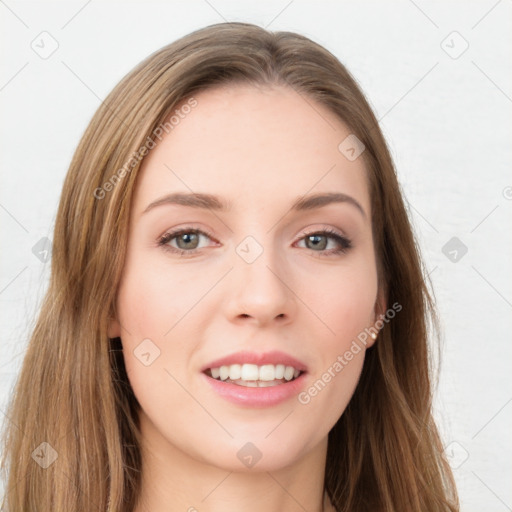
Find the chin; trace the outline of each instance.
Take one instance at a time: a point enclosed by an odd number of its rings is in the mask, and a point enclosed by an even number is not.
[[[202,461],[225,471],[249,473],[277,471],[293,465],[307,454],[309,442],[303,438],[293,438],[293,436],[279,435],[275,432],[265,439],[271,429],[264,434],[252,437],[238,436],[224,444],[219,443],[218,437],[215,441],[218,447],[213,451],[207,449],[208,459]]]

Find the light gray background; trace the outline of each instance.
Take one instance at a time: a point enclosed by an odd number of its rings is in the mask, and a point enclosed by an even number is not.
[[[0,201],[1,242],[0,295],[0,410],[2,414],[24,354],[28,337],[47,284],[49,266],[34,255],[31,248],[43,237],[51,237],[63,180],[77,143],[96,108],[122,76],[150,53],[197,28],[223,21],[249,21],[274,30],[292,30],[310,37],[334,52],[357,78],[376,112],[393,154],[433,286],[443,326],[443,358],[436,400],[436,415],[459,487],[463,510],[469,512],[512,510],[512,449],[511,322],[512,294],[511,271],[512,155],[511,143],[512,108],[512,1],[434,2],[408,0],[392,2],[318,2],[308,1],[241,2],[214,0],[147,2],[22,2],[0,1],[0,32],[1,44],[0,101],[2,112],[0,131],[1,178]],[[453,236],[461,240],[455,248],[442,249]],[[50,56],[44,55],[57,43],[59,48]],[[462,256],[461,243],[468,249]]]

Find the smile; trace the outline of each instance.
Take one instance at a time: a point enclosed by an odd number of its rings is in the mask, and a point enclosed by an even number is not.
[[[293,366],[287,366],[283,364],[267,364],[259,366],[255,364],[232,364],[208,369],[205,372],[208,376],[216,380],[241,386],[250,387],[269,387],[281,385],[291,381],[300,376],[301,371]]]

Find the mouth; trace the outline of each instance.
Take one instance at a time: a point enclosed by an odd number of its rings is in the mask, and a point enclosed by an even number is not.
[[[262,365],[250,364],[233,364],[216,367],[207,368],[203,373],[212,379],[229,384],[245,387],[259,388],[280,386],[292,382],[301,376],[305,372],[295,367],[282,364],[266,364]]]

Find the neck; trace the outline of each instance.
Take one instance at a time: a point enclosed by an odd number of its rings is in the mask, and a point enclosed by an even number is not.
[[[228,467],[222,468],[192,457],[163,438],[146,416],[142,412],[140,420],[143,443],[142,450],[142,488],[134,512],[240,512],[259,512],[263,510],[270,512],[294,512],[298,510],[307,510],[313,512],[329,512],[333,510],[324,492],[324,475],[327,445],[327,438],[300,459],[283,468],[271,468],[264,465],[263,460],[251,469],[244,471]]]

